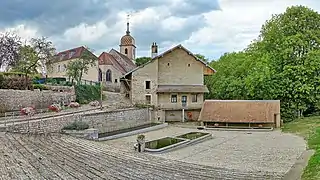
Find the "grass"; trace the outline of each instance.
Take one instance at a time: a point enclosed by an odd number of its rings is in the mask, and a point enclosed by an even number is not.
[[[299,135],[303,137],[307,140],[308,144],[308,148],[316,151],[310,159],[307,166],[304,170],[302,177],[302,180],[320,180],[320,116],[315,116],[313,117],[307,117],[303,118],[287,123],[285,123],[283,129],[282,127],[283,132],[288,132],[293,133]]]
[[[182,138],[191,140],[196,139],[198,138],[206,135],[210,133],[195,132],[191,132],[186,134],[184,134],[176,137],[181,138]]]

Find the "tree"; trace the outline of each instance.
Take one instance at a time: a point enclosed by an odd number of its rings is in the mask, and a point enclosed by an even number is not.
[[[277,99],[281,101],[281,115],[284,120],[288,121],[307,113],[311,113],[315,110],[319,110],[320,98],[320,34],[320,14],[304,6],[294,6],[287,8],[286,12],[275,15],[263,25],[258,38],[254,40],[247,48],[240,52],[234,53],[227,53],[214,62],[210,63],[219,72],[205,82],[210,90],[209,98],[222,99]]]
[[[67,73],[66,71],[67,76],[73,80],[75,80],[79,85],[81,82],[83,74],[87,73],[90,67],[95,66],[95,64],[98,60],[98,58],[93,54],[91,52],[87,47],[82,53],[78,59],[68,63],[67,68]]]
[[[135,61],[137,66],[140,66],[146,63],[152,59],[151,57],[138,57],[140,58],[136,58]]]
[[[205,62],[207,63],[210,61],[203,55],[199,54],[195,54],[196,57]]]
[[[20,37],[15,34],[10,32],[8,32],[0,34],[0,68],[5,68],[3,67],[11,66],[15,64],[18,58],[18,52],[21,45],[21,41]]]
[[[53,58],[55,49],[52,44],[52,42],[47,40],[47,39],[43,37],[38,39],[34,38],[30,40],[30,45],[24,45],[19,48],[18,59],[16,63],[12,66],[12,70],[15,71],[19,71],[25,73],[26,82],[25,86],[27,89],[27,82],[28,74],[34,73],[38,73],[38,72],[37,68],[41,67],[42,69],[46,62],[47,62]]]

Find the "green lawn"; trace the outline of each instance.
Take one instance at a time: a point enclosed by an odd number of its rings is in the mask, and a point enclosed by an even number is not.
[[[304,171],[302,178],[304,180],[320,180],[320,119],[319,115],[314,117],[308,117],[299,119],[289,123],[285,123],[283,129],[282,127],[283,132],[288,132],[297,134],[303,137],[307,140],[309,149],[314,149],[315,153],[310,159],[307,166]]]

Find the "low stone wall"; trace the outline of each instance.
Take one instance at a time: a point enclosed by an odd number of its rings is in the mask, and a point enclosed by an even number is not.
[[[41,91],[38,89],[33,90],[35,91],[27,90],[20,90],[4,89],[0,89],[0,100],[1,104],[5,105],[5,106],[6,111],[17,111],[24,107],[30,106],[34,106],[36,109],[41,108],[45,108],[52,104],[53,103],[60,102],[64,102],[68,103],[76,100],[76,96],[74,91],[62,92],[58,92],[49,90],[45,90]]]
[[[104,112],[94,112],[89,114],[85,114],[69,115],[51,118],[46,119],[42,120],[38,120],[27,122],[19,122],[19,124],[7,124],[7,132],[26,133],[55,133],[60,132],[63,127],[75,121],[83,121],[88,123],[91,128],[98,129],[99,133],[104,133],[124,129],[151,123],[150,109],[146,108],[145,109],[127,108],[129,109],[116,110]]]

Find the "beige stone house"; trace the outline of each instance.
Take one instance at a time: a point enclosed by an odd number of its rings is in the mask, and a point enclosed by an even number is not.
[[[67,68],[68,63],[79,59],[85,51],[91,52],[83,46],[71,49],[57,53],[54,59],[50,63],[50,65],[47,65],[47,76],[50,77],[63,77],[67,78],[66,74]],[[98,60],[93,67],[89,67],[89,68],[87,73],[83,74],[83,75],[82,79],[90,81],[97,81],[98,64]],[[93,54],[91,55],[97,59],[97,57]]]
[[[134,104],[146,104],[153,105],[156,111],[154,117],[160,121],[176,121],[193,120],[197,120],[204,100],[204,93],[208,92],[207,88],[204,84],[204,76],[211,75],[216,72],[214,69],[204,62],[199,59],[188,50],[181,45],[178,45],[159,55],[157,55],[157,46],[154,42],[152,45],[152,60],[142,66],[140,66],[125,74],[121,80],[121,89],[132,102]]]
[[[82,80],[85,81],[91,81],[98,82],[102,81],[104,86],[110,91],[120,91],[120,78],[125,74],[135,68],[136,68],[134,61],[136,55],[136,51],[135,40],[130,34],[129,26],[129,22],[127,22],[127,27],[126,34],[120,38],[120,52],[112,48],[109,52],[102,52],[94,66],[90,67],[87,73],[83,75]],[[48,77],[66,77],[67,64],[72,61],[80,58],[82,53],[88,50],[82,46],[81,47],[75,48],[61,52],[57,53],[55,60],[51,62],[50,67],[51,71],[48,71]]]

